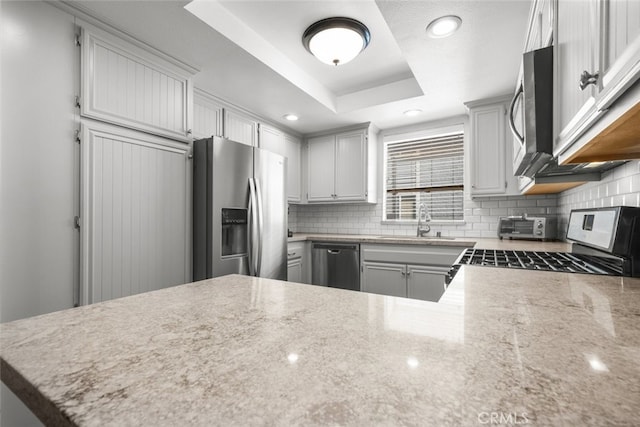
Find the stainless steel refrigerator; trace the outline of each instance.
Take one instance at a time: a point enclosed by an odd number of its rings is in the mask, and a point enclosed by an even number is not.
[[[284,156],[219,137],[194,141],[193,178],[194,195],[193,200],[193,281],[235,273],[283,280],[287,280],[287,204],[285,187],[287,162]]]

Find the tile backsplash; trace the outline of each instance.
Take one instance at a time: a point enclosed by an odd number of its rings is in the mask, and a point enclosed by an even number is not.
[[[624,205],[640,207],[640,161],[631,161],[606,173],[600,181],[589,183],[556,195],[491,197],[471,199],[469,195],[465,194],[465,223],[431,223],[431,236],[440,231],[444,236],[461,237],[496,237],[498,218],[505,215],[534,214],[557,214],[559,223],[559,237],[565,236],[570,209]],[[289,228],[295,232],[412,236],[416,231],[416,224],[382,222],[382,202],[374,205],[354,204],[326,205],[290,205],[289,216]]]
[[[416,234],[416,224],[382,222],[382,202],[374,205],[354,204],[326,205],[290,205],[289,214],[289,227],[293,232],[387,235],[410,236]],[[467,193],[465,197],[465,223],[445,223],[431,222],[431,235],[441,232],[443,236],[460,237],[497,237],[497,225],[499,216],[522,214],[557,214],[557,195],[490,197],[472,200]]]
[[[559,227],[561,235],[565,235],[568,222],[569,214],[572,209],[602,207],[623,205],[640,207],[640,161],[631,161],[625,164],[605,173],[600,181],[585,184],[576,188],[561,193],[558,199]]]

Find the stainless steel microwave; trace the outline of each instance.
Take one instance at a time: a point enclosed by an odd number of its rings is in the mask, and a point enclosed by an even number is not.
[[[510,216],[499,218],[498,229],[498,237],[501,239],[505,238],[514,239],[554,240],[557,236],[557,218],[550,216]]]

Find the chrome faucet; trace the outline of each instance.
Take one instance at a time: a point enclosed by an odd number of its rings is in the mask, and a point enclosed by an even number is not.
[[[417,237],[425,237],[427,233],[429,233],[430,229],[431,229],[427,222],[431,221],[431,217],[429,213],[427,208],[426,203],[422,202],[419,206],[418,214]]]

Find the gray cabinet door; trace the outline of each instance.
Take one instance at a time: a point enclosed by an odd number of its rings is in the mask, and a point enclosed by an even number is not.
[[[407,287],[404,264],[379,263],[367,262],[363,262],[363,266],[361,291],[392,296],[407,297]]]
[[[437,302],[445,291],[445,279],[448,268],[409,265],[407,268],[407,292],[409,298],[419,299],[429,301]]]

